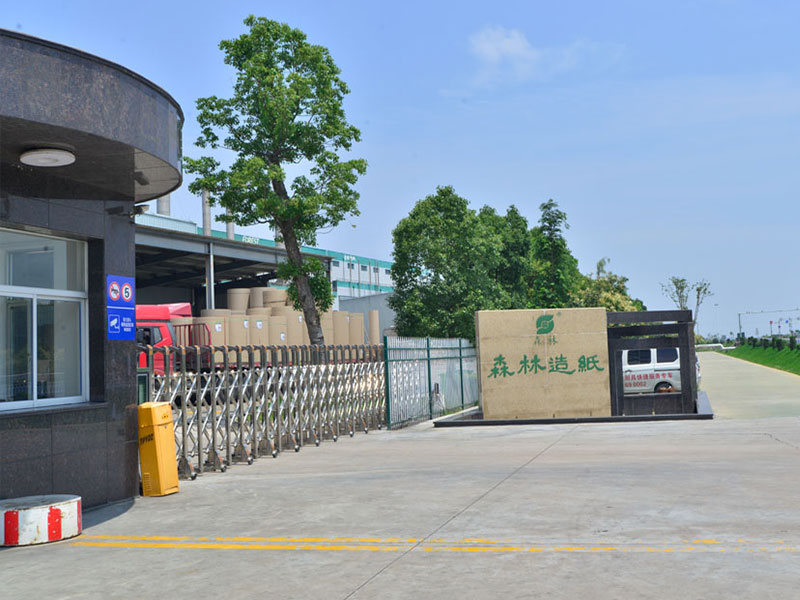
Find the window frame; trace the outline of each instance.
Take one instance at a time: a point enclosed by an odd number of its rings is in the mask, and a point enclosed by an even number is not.
[[[653,354],[652,349],[638,349],[636,350],[629,350],[626,358],[627,364],[628,366],[653,365]],[[649,358],[647,362],[642,362],[639,358],[644,352],[648,353]],[[631,362],[631,358],[632,356],[636,357],[636,362]]]
[[[672,364],[679,360],[679,348],[657,348],[656,351],[656,364],[662,364],[660,365],[668,364]],[[661,360],[658,354],[662,352],[667,352],[667,351],[671,352],[674,351],[675,355],[671,360]]]
[[[40,238],[61,240],[81,243],[83,258],[83,280],[85,288],[82,292],[73,290],[19,286],[0,284],[0,296],[7,297],[25,298],[31,300],[31,359],[32,399],[24,400],[0,401],[0,412],[24,410],[34,410],[55,406],[89,402],[89,333],[88,320],[89,316],[88,303],[88,245],[85,241],[56,236],[37,234],[9,228],[0,229]],[[79,305],[79,335],[78,346],[80,350],[80,395],[40,399],[38,395],[38,359],[36,354],[38,349],[38,300],[65,301],[77,301]]]

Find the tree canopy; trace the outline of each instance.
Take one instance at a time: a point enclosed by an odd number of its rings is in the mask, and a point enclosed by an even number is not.
[[[395,324],[400,335],[474,338],[474,313],[479,310],[533,308],[586,307],[602,306],[610,310],[644,310],[644,304],[628,295],[626,278],[607,271],[608,259],[600,259],[594,275],[582,275],[563,235],[567,226],[567,216],[552,199],[540,205],[541,214],[538,225],[529,230],[527,219],[512,205],[503,216],[487,205],[477,212],[469,208],[467,201],[448,186],[437,188],[436,193],[419,201],[407,217],[401,220],[393,232],[394,262],[392,272],[396,291],[389,301],[397,316]]]
[[[348,216],[358,214],[357,202],[359,197],[353,186],[367,168],[364,159],[341,160],[339,154],[361,139],[359,130],[347,122],[342,101],[349,91],[327,49],[308,42],[304,33],[285,24],[250,15],[243,22],[250,30],[235,39],[221,41],[220,48],[224,54],[224,62],[236,70],[236,78],[230,98],[206,97],[197,99],[198,118],[201,133],[196,143],[201,148],[224,148],[235,153],[236,159],[225,169],[215,157],[184,158],[186,171],[197,176],[188,188],[195,194],[207,189],[212,201],[229,209],[228,219],[240,225],[265,224],[276,229],[285,246],[288,259],[279,270],[280,277],[291,280],[289,291],[296,308],[303,309],[312,344],[324,343],[317,310],[328,310],[332,301],[330,285],[320,261],[301,255],[300,244],[315,244],[317,232],[322,228],[335,226]],[[289,180],[286,168],[302,173]]]
[[[582,307],[603,307],[610,311],[635,311],[646,310],[645,306],[641,300],[631,297],[627,288],[628,278],[613,273],[605,269],[611,259],[603,258],[598,261],[595,273],[580,276],[574,292],[574,305]]]
[[[401,220],[393,231],[394,255],[392,274],[395,290],[388,302],[397,315],[395,324],[401,335],[474,338],[474,311],[486,308],[501,308],[508,304],[508,295],[496,275],[501,264],[503,244],[501,236],[468,208],[467,200],[457,195],[451,186],[437,188],[436,193],[418,202],[407,217]]]
[[[556,202],[551,199],[540,205],[541,217],[538,226],[531,233],[530,268],[528,274],[528,305],[532,308],[563,307],[571,305],[571,293],[580,276],[577,261],[568,249],[562,230],[569,228],[566,213],[560,210]]]
[[[704,279],[691,283],[685,278],[675,276],[671,276],[666,282],[661,284],[662,293],[675,304],[678,309],[683,310],[688,310],[690,296],[694,295],[695,302],[694,317],[695,322],[698,320],[699,310],[704,300],[708,297],[714,295],[710,287],[710,283]]]

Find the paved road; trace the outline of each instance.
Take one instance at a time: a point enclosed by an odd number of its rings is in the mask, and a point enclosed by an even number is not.
[[[800,573],[800,421],[796,417],[779,419],[447,429],[438,431],[427,425],[396,432],[375,432],[230,469],[226,474],[205,474],[193,482],[183,482],[181,493],[86,513],[86,533],[73,542],[0,551],[0,596],[7,598],[183,598],[235,600],[239,598],[418,599],[556,598],[797,599]]]
[[[726,419],[775,417],[784,416],[800,416],[800,376],[727,356],[714,352],[697,353],[700,360],[702,376],[701,388],[707,392],[716,418]]]

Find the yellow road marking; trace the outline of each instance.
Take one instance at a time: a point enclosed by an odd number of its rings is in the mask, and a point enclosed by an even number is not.
[[[72,546],[91,547],[152,549],[213,550],[279,550],[345,552],[400,552],[413,551],[447,553],[572,553],[606,553],[623,552],[644,553],[707,552],[718,553],[747,551],[753,552],[798,553],[797,547],[781,543],[760,544],[732,542],[723,547],[723,542],[716,540],[694,540],[697,545],[664,543],[609,545],[600,544],[570,545],[547,545],[472,538],[460,540],[422,540],[415,538],[381,538],[269,537],[215,537],[94,535],[85,535],[72,542]]]
[[[179,549],[256,550],[305,550],[328,551],[361,551],[384,552],[396,552],[401,549],[396,546],[352,545],[296,544],[232,544],[185,542],[181,543],[167,542],[162,543],[152,542],[129,542],[113,541],[105,542],[75,541],[71,546],[100,547]]]

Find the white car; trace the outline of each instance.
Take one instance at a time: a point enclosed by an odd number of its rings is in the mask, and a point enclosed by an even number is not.
[[[681,391],[680,362],[679,350],[675,348],[660,348],[662,349],[622,350],[622,364],[624,387],[624,394]],[[701,377],[698,362],[697,367],[697,382],[699,387]]]

